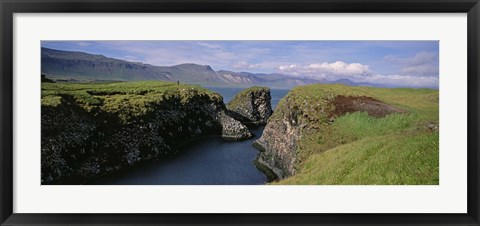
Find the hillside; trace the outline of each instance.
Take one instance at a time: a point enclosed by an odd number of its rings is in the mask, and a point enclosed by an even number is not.
[[[174,82],[178,81],[188,84],[196,84],[206,86],[246,87],[256,85],[266,85],[271,87],[284,88],[290,88],[297,85],[302,85],[316,83],[320,82],[316,80],[296,78],[289,76],[277,74],[270,76],[267,74],[257,74],[241,72],[240,73],[228,71],[214,71],[209,65],[199,65],[190,63],[171,66],[157,66],[105,57],[101,55],[97,55],[80,52],[63,51],[46,48],[42,48],[41,58],[42,62],[41,67],[41,72],[49,78],[66,81],[90,81],[103,80],[126,81],[155,80],[170,81]]]
[[[280,102],[274,113],[269,119],[262,136],[255,144],[262,152],[258,160],[261,165],[273,171],[280,180],[272,184],[439,184],[439,141],[438,124],[439,120],[438,103],[438,90],[422,89],[392,89],[335,85],[309,85],[294,88]]]
[[[41,57],[42,62],[41,67],[42,74],[44,74],[51,78],[77,79],[82,80],[169,80],[168,77],[163,74],[159,73],[151,66],[140,63],[136,63],[104,57],[101,55],[96,55],[79,52],[71,52],[55,50],[46,48],[42,48]]]

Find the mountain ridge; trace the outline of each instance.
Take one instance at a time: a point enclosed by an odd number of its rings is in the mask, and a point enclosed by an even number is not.
[[[299,85],[304,85],[320,83],[335,84],[341,84],[353,86],[371,86],[382,87],[382,85],[366,83],[357,83],[347,79],[343,79],[332,81],[320,80],[276,73],[263,73],[237,72],[226,70],[221,70],[215,71],[210,65],[201,65],[193,63],[186,63],[170,66],[159,66],[138,62],[133,62],[125,60],[108,57],[103,55],[86,53],[87,52],[58,50],[42,47],[41,50],[41,73],[55,80],[62,81],[127,81],[156,80],[176,82],[176,81],[187,84],[195,84],[207,86],[234,87],[247,87],[256,85],[267,86],[274,88],[292,88]]]

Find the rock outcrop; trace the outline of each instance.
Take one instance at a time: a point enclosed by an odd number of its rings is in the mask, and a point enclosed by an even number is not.
[[[279,103],[274,114],[270,118],[263,132],[261,138],[254,142],[254,146],[261,151],[256,163],[268,168],[275,174],[278,179],[282,179],[296,174],[298,163],[298,147],[303,135],[313,131],[315,132],[322,131],[321,127],[327,127],[337,118],[347,113],[358,112],[364,112],[373,117],[383,117],[392,113],[405,113],[406,111],[391,106],[371,97],[361,96],[352,96],[344,94],[345,90],[342,87],[339,92],[332,91],[332,87],[326,86],[324,91],[322,85],[311,85],[313,86],[299,87],[291,90]]]
[[[80,184],[99,176],[115,171],[129,167],[141,161],[175,155],[181,146],[194,140],[210,136],[221,136],[228,141],[246,139],[253,136],[246,126],[226,114],[226,109],[221,96],[217,94],[209,95],[192,88],[188,90],[183,89],[174,94],[152,94],[150,98],[158,96],[158,99],[145,100],[148,93],[141,92],[131,97],[123,99],[121,91],[114,93],[116,102],[110,100],[113,96],[103,96],[100,103],[88,105],[79,100],[79,96],[62,94],[42,97],[41,128],[41,143],[42,151],[41,163],[42,184]],[[98,91],[95,95],[105,95]]]
[[[302,113],[300,109],[291,102],[289,97],[286,96],[287,99],[281,104],[278,105],[275,112],[266,126],[260,138],[254,142],[254,146],[261,151],[257,159],[257,163],[270,169],[275,174],[278,179],[282,179],[295,173],[295,167],[297,143],[301,136],[302,127],[299,125],[298,118]]]
[[[270,89],[266,87],[252,87],[242,91],[235,96],[227,105],[227,109],[229,110],[229,114],[243,123],[250,125],[261,125],[266,124],[268,119],[273,113],[271,105],[271,98]]]
[[[252,137],[254,137],[253,136],[247,127],[240,122],[226,114],[225,111],[221,111],[217,114],[218,120],[222,126],[222,130],[221,135],[224,140],[229,141],[238,141],[248,139]]]

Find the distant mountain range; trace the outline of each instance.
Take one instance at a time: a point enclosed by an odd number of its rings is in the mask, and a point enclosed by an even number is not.
[[[91,81],[106,80],[125,81],[148,80],[159,80],[185,83],[192,84],[198,84],[204,86],[211,86],[230,87],[237,86],[244,87],[256,85],[272,87],[273,88],[291,88],[295,86],[318,83],[338,83],[353,86],[359,85],[370,86],[380,86],[373,84],[360,84],[347,79],[343,79],[335,81],[330,81],[302,78],[281,74],[259,74],[244,72],[236,72],[223,70],[215,71],[210,66],[206,65],[191,64],[191,63],[172,66],[158,66],[136,62],[132,62],[81,52],[76,52],[56,50],[47,48],[41,48],[41,73],[52,79],[59,81]]]

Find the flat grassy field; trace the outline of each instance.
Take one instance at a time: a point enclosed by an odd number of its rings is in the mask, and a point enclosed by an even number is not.
[[[348,184],[357,185],[390,184],[423,184],[432,185],[439,184],[439,136],[438,129],[439,111],[438,90],[424,89],[396,89],[361,87],[353,87],[341,85],[311,85],[294,88],[280,103],[276,113],[271,117],[280,117],[285,114],[288,109],[297,108],[302,109],[302,114],[298,116],[298,124],[305,125],[298,145],[297,152],[296,175],[271,184]],[[365,96],[372,97],[400,109],[406,110],[408,113],[394,113],[381,118],[372,117],[364,112],[348,113],[337,118],[333,122],[322,112],[333,111],[327,107],[327,103],[339,94],[350,96]],[[281,107],[283,104],[289,107]]]

